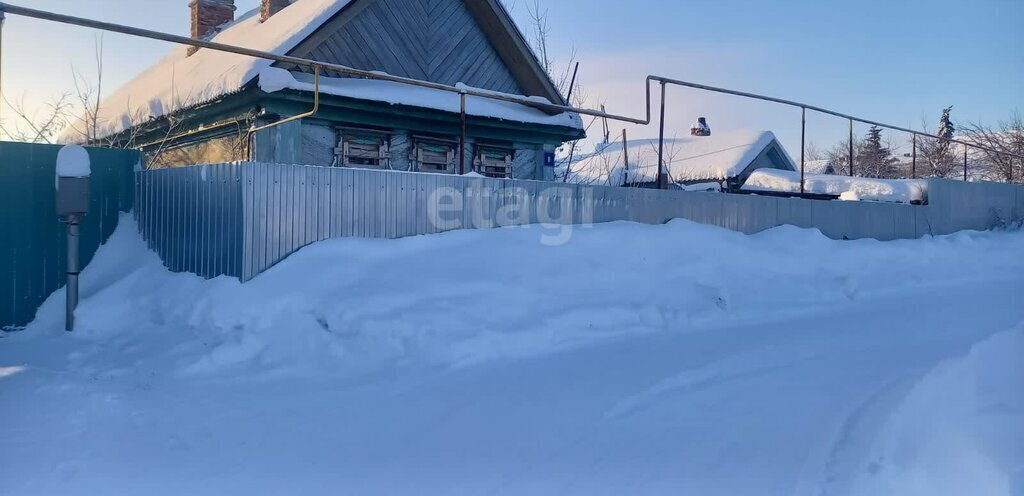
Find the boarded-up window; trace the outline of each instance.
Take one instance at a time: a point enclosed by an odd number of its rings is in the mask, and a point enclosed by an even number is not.
[[[161,148],[147,154],[147,163],[149,168],[163,168],[201,164],[230,162],[248,159],[246,155],[244,135],[231,134],[232,135],[215,138],[184,146],[169,148]]]
[[[421,139],[416,142],[413,153],[413,160],[416,162],[417,170],[426,172],[455,173],[455,145],[441,141],[425,140]]]
[[[348,167],[373,168],[388,168],[390,164],[389,141],[388,136],[367,133],[359,134],[343,132],[339,145],[335,152],[338,157],[338,163],[343,166]]]
[[[478,149],[477,155],[474,161],[474,165],[478,173],[488,177],[501,178],[511,178],[513,171],[514,150],[492,147],[487,147],[483,146]]]

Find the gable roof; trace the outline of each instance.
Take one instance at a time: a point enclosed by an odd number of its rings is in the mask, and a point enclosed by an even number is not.
[[[221,97],[239,92],[255,81],[259,75],[274,65],[274,61],[202,48],[189,57],[189,47],[178,46],[162,59],[103,100],[99,108],[99,136],[111,136],[153,119],[216,100]],[[243,14],[222,29],[211,41],[219,43],[240,46],[279,55],[288,55],[324,25],[332,21],[351,5],[373,0],[297,0],[261,24],[258,8]],[[463,0],[475,10],[487,7],[501,9],[493,14],[510,22],[502,26],[514,29],[514,33],[489,33],[495,37],[523,37],[502,7],[491,0]],[[62,137],[65,141],[76,137],[75,128],[79,126],[69,126]],[[532,59],[536,66],[536,59],[526,46],[527,52],[519,55],[522,60]],[[545,74],[543,78],[553,89],[553,84]],[[539,83],[535,82],[533,86],[523,83],[527,91]]]
[[[720,181],[741,176],[757,159],[771,147],[777,147],[785,166],[792,170],[796,167],[788,154],[770,131],[734,131],[730,132],[716,132],[712,136],[665,139],[664,157],[670,182],[682,183],[700,181]],[[625,171],[622,141],[601,146],[593,153],[587,154],[573,160],[571,181],[578,182],[617,185],[623,184]],[[658,139],[641,139],[628,141],[626,145],[629,157],[628,172],[628,182],[632,184],[656,182],[658,169]]]

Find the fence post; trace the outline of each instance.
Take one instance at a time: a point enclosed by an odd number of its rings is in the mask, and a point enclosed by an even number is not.
[[[805,149],[806,127],[806,107],[801,107],[801,115],[802,119],[801,132],[801,160],[800,167],[801,165],[800,184],[800,193],[802,197],[805,192]]]
[[[461,131],[459,145],[459,175],[465,175],[465,157],[466,135],[466,92],[460,92],[461,108],[460,117],[461,115]]]
[[[666,84],[663,80],[661,83],[661,102],[660,117],[659,136],[658,159],[658,170],[657,185],[659,189],[667,189],[667,180],[663,156],[664,147],[665,112],[666,110]]]

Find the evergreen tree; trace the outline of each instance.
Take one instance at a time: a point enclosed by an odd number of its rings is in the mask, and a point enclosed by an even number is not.
[[[953,107],[951,106],[943,110],[940,120],[938,135],[947,140],[952,138],[955,132],[955,128],[950,119],[950,114]],[[947,146],[950,144],[946,141]]]
[[[962,172],[956,156],[954,156],[953,143],[949,140],[953,138],[955,132],[955,128],[950,119],[950,114],[953,107],[948,107],[942,111],[937,134],[941,139],[923,138],[919,141],[919,156],[928,167],[930,175],[938,177],[950,177],[957,176]]]
[[[857,159],[858,169],[865,177],[892,178],[899,176],[896,166],[897,160],[891,156],[891,150],[882,143],[881,129],[876,126],[872,126],[860,144]]]

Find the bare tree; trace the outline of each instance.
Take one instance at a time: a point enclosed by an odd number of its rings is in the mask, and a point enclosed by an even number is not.
[[[814,161],[825,160],[829,158],[827,155],[827,151],[819,148],[817,144],[813,141],[809,141],[806,147],[805,152],[805,156],[806,160],[810,161]]]
[[[19,101],[12,102],[4,94],[2,104],[10,109],[17,118],[13,124],[0,124],[0,132],[9,139],[22,142],[52,144],[55,140],[65,125],[68,113],[72,106],[70,102],[71,94],[65,93],[43,105],[42,109],[32,112],[28,110],[23,97]]]
[[[959,124],[965,140],[971,143],[1004,153],[997,153],[976,149],[972,153],[982,176],[990,180],[1008,182],[1024,182],[1024,164],[1021,163],[1022,159],[1007,154],[1024,155],[1024,115],[1015,109],[1007,119],[999,121],[995,126],[978,122],[964,123]]]
[[[828,149],[823,152],[825,158],[829,160],[837,174],[848,175],[850,170],[850,140],[848,138]],[[860,149],[861,145],[860,140],[854,138],[853,147],[855,151]],[[856,175],[856,157],[854,157],[854,172]]]
[[[75,90],[74,96],[78,104],[80,119],[70,119],[67,125],[74,133],[78,141],[90,144],[96,144],[102,138],[100,105],[102,96],[103,72],[103,38],[100,34],[95,40],[95,49],[94,53],[96,68],[96,78],[92,79],[88,77],[72,64],[71,72]]]

